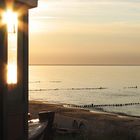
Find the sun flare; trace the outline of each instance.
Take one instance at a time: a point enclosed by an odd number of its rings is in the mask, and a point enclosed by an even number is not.
[[[7,26],[7,29],[9,33],[12,33],[17,32],[15,31],[18,23],[18,17],[17,13],[12,11],[13,10],[8,10],[4,13],[3,14],[3,24],[4,22]]]
[[[8,54],[7,71],[7,83],[10,84],[16,84],[17,82],[17,38],[18,22],[18,17],[17,13],[16,13],[11,10],[7,10],[4,14],[3,12],[3,23],[6,24],[7,28],[7,40],[8,50]]]
[[[8,64],[8,68],[7,66],[8,70],[7,75],[7,83],[10,84],[16,84],[17,82],[17,65],[13,64]]]

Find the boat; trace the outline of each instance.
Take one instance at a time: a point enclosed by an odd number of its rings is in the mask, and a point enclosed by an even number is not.
[[[40,112],[39,114],[39,118],[37,119],[29,120],[28,123],[29,128],[28,131],[28,140],[52,140],[53,138],[53,133],[52,128],[55,114],[54,112],[50,112],[46,111],[48,112]]]

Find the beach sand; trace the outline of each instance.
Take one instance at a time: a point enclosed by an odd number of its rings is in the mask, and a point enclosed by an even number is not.
[[[29,111],[31,114],[31,118],[34,119],[38,117],[38,112],[45,111],[53,111],[55,112],[55,116],[54,125],[56,128],[75,129],[81,130],[80,131],[80,135],[82,135],[82,137],[78,139],[83,140],[81,139],[90,140],[140,140],[140,118],[122,115],[97,111],[89,112],[88,110],[73,108],[67,108],[60,104],[55,104],[45,103],[37,101],[30,101],[29,106]],[[73,136],[70,140],[74,140],[77,139]],[[67,140],[69,138],[61,138],[63,137],[59,138],[62,140],[63,139]]]

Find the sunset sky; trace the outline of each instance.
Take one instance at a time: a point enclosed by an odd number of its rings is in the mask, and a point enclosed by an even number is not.
[[[37,8],[30,10],[30,64],[135,64],[140,64],[140,0],[40,0]]]

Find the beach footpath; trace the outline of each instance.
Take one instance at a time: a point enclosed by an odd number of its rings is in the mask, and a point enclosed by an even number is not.
[[[31,119],[34,119],[38,117],[38,112],[43,111],[55,111],[54,130],[55,130],[54,135],[54,140],[60,140],[58,139],[65,140],[140,140],[140,118],[110,113],[98,111],[89,112],[88,110],[72,108],[67,108],[65,107],[61,104],[52,104],[45,102],[34,101],[30,101],[29,106],[29,111],[31,114]]]

